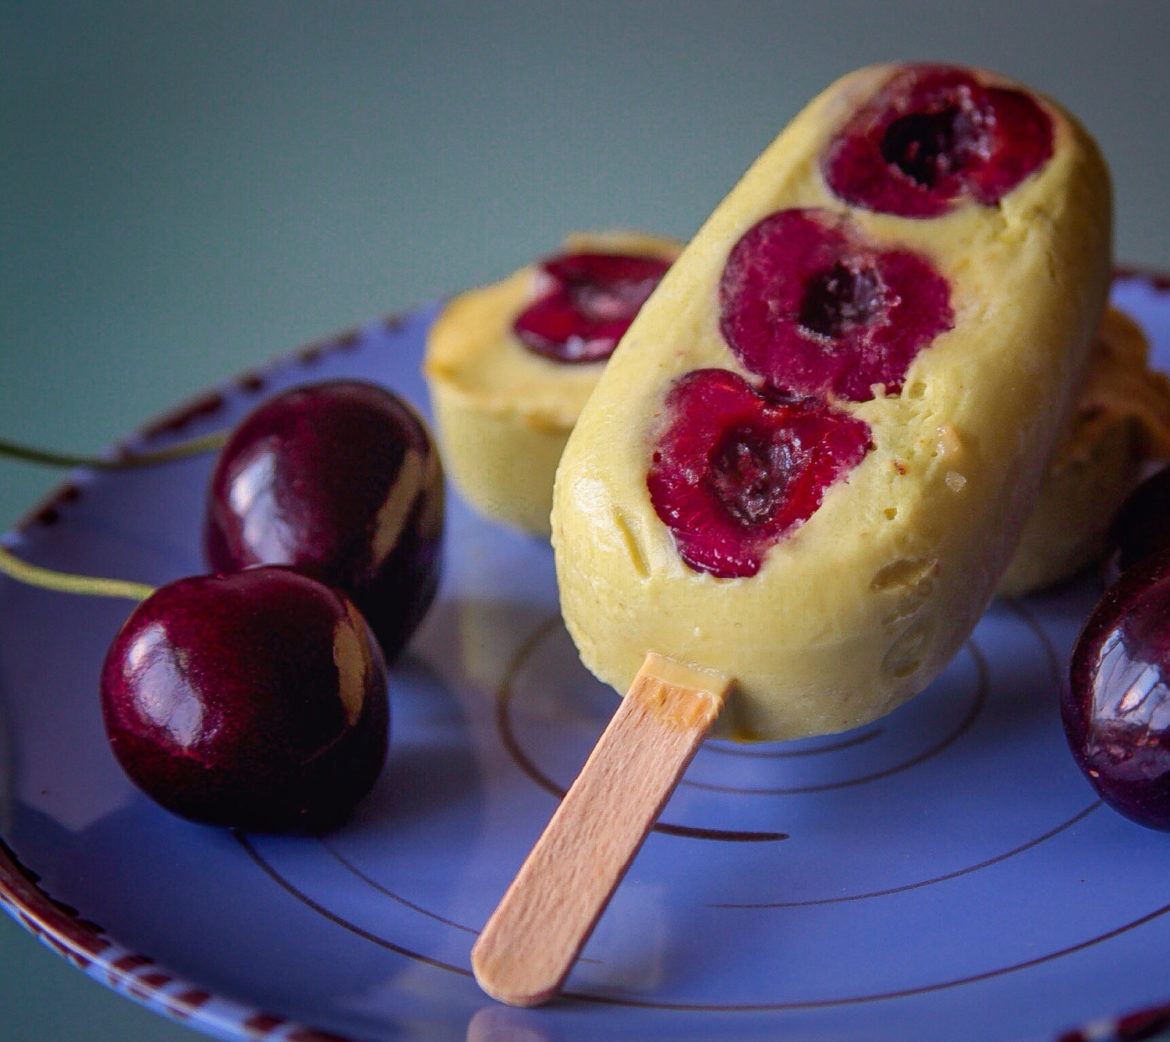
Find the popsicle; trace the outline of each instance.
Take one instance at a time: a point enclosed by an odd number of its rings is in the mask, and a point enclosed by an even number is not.
[[[480,515],[537,536],[548,536],[555,469],[567,439],[616,342],[682,245],[673,240],[632,231],[576,232],[565,239],[560,254],[527,266],[498,282],[461,293],[446,303],[429,332],[424,367],[448,467],[461,494]],[[1019,597],[1070,577],[1099,557],[1108,523],[1147,460],[1170,457],[1170,380],[1148,366],[1148,344],[1140,327],[1117,308],[1109,308],[1093,344],[1071,422],[1048,465],[1035,508],[1023,530],[1016,553],[1000,581],[998,593]],[[597,324],[590,316],[601,300],[608,329],[587,363],[535,352],[516,331],[522,322],[549,310],[547,300],[568,302],[552,320],[568,331]],[[578,259],[573,295],[564,292],[565,280],[555,275],[571,257]],[[568,332],[559,341],[563,345],[581,332]]]
[[[891,710],[930,683],[974,627],[1008,561],[1067,417],[1110,282],[1111,194],[1104,162],[1087,134],[1056,104],[987,72],[930,65],[882,65],[851,73],[813,101],[757,160],[676,261],[622,339],[570,437],[556,475],[552,524],[562,614],[587,668],[627,696],[477,942],[471,960],[481,987],[505,1002],[532,1005],[556,994],[601,911],[699,743],[712,726],[741,740],[779,740],[852,728]]]
[[[554,473],[569,433],[614,347],[681,247],[676,241],[634,231],[616,230],[568,235],[560,253],[538,264],[527,265],[497,283],[464,292],[447,302],[429,331],[423,370],[431,396],[437,431],[448,473],[460,494],[480,515],[533,534],[548,536]]]

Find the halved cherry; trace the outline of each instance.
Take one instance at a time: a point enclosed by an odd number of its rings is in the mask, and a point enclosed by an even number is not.
[[[757,391],[739,375],[718,368],[689,372],[670,389],[666,399],[667,423],[657,442],[646,482],[657,516],[670,528],[680,555],[691,568],[723,578],[748,577],[757,573],[768,549],[817,511],[828,488],[862,460],[872,445],[868,425],[818,399],[787,400]]]
[[[513,328],[516,335],[530,350],[560,362],[589,362],[607,359],[638,312],[669,267],[669,262],[657,257],[601,253],[573,253],[552,258],[542,264],[542,274],[550,284],[550,289],[516,318]]]
[[[725,265],[720,286],[721,332],[742,364],[782,392],[800,395],[831,393],[848,400],[863,401],[874,397],[873,385],[884,384],[887,393],[898,393],[913,357],[953,324],[949,285],[925,258],[904,249],[884,249],[868,241],[844,216],[818,209],[788,209],[769,215],[746,232],[734,246]]]
[[[1053,154],[1052,120],[1032,96],[1020,90],[986,85],[969,70],[943,65],[910,65],[895,73],[869,104],[860,109],[831,142],[823,155],[822,170],[829,188],[843,200],[862,208],[914,218],[927,218],[946,213],[967,196],[984,205],[993,205],[1042,166]]]

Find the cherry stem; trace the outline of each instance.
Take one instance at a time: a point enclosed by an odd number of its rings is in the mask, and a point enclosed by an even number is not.
[[[62,467],[82,467],[105,470],[119,470],[144,465],[162,464],[219,449],[226,441],[228,432],[218,431],[157,449],[140,452],[128,452],[116,458],[93,457],[47,451],[0,438],[0,455],[24,462]],[[141,602],[154,593],[155,587],[133,581],[73,574],[37,566],[23,560],[4,547],[0,545],[0,573],[22,583],[58,592],[123,598]]]
[[[4,547],[0,545],[0,572],[18,581],[44,589],[68,593],[116,597],[139,601],[144,600],[154,592],[155,588],[147,584],[124,580],[79,575],[57,571],[32,564],[23,560]]]
[[[16,460],[37,464],[66,467],[84,467],[106,470],[118,470],[136,466],[166,463],[217,449],[226,442],[227,432],[217,431],[158,449],[138,452],[129,452],[117,458],[93,457],[46,451],[0,438],[0,454]]]

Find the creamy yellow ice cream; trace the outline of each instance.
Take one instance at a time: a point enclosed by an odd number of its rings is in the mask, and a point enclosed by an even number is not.
[[[545,290],[540,265],[527,265],[500,282],[460,294],[445,305],[429,332],[424,367],[446,470],[459,493],[482,515],[534,534],[548,535],[554,473],[569,433],[602,371],[605,361],[564,363],[529,350],[517,337],[512,326],[520,312]],[[608,253],[658,257],[671,262],[681,248],[675,241],[631,231],[579,233],[566,238],[563,253]]]
[[[830,139],[888,80],[895,69],[879,65],[848,75],[812,102],[759,158],[678,259],[619,345],[571,435],[556,477],[552,525],[562,612],[587,668],[623,693],[649,651],[726,673],[736,681],[721,727],[741,739],[783,739],[847,729],[882,715],[922,689],[955,654],[984,610],[1011,555],[1067,416],[1103,311],[1110,279],[1111,196],[1107,171],[1095,145],[1071,118],[1049,101],[1037,99],[1053,123],[1054,152],[1038,170],[991,207],[967,199],[942,216],[915,220],[846,205],[827,188],[820,161]],[[869,425],[874,446],[845,479],[830,486],[813,516],[770,548],[756,576],[721,579],[687,565],[648,497],[647,478],[668,389],[693,370],[714,366],[749,377],[720,334],[718,292],[729,251],[766,214],[793,207],[816,207],[847,215],[868,240],[922,255],[948,281],[954,324],[911,361],[900,393],[836,405]]]

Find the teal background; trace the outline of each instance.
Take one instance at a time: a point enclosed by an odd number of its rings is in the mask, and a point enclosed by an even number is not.
[[[567,230],[625,225],[687,238],[760,150],[813,94],[856,65],[895,58],[952,60],[994,67],[1057,97],[1078,114],[1103,145],[1115,175],[1118,260],[1170,270],[1169,5],[1159,2],[899,2],[456,3],[13,3],[0,1],[0,436],[72,452],[99,451],[155,414],[231,375],[347,326],[498,277],[554,248]],[[190,1040],[198,1036],[101,989],[0,916],[0,1038],[7,1040]],[[58,482],[61,475],[6,462],[0,470],[1,529],[16,521]]]

